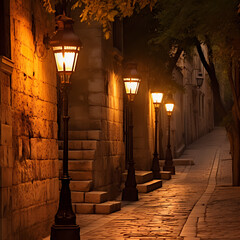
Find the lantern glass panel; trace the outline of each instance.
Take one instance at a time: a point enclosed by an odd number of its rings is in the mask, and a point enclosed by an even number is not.
[[[174,108],[174,104],[172,103],[166,103],[165,106],[167,112],[172,112]]]
[[[154,105],[155,104],[160,104],[162,102],[163,94],[164,93],[152,93],[152,97]]]
[[[64,60],[62,52],[56,52],[54,53],[57,67],[58,72],[59,72],[63,71],[64,67],[63,68]]]
[[[67,72],[71,72],[75,71],[76,64],[78,55],[77,51],[78,51],[76,46],[64,46],[64,51],[62,46],[57,46],[53,48],[58,72],[63,72],[63,71]],[[64,68],[65,65],[65,70]]]
[[[74,64],[73,71],[75,72],[77,60],[78,58],[78,53],[76,53]]]
[[[124,78],[124,82],[127,95],[128,94],[132,94],[136,95],[138,91],[140,80],[136,78],[137,79],[129,78]]]

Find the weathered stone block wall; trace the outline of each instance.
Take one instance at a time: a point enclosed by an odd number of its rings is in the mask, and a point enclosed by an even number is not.
[[[152,103],[147,75],[143,68],[141,72],[141,69],[139,65],[138,69],[142,74],[141,81],[139,87],[138,93],[135,97],[134,101],[133,114],[133,124],[134,126],[133,131],[134,141],[133,139],[134,158],[135,166],[136,170],[150,170],[151,168],[154,149],[154,127],[155,113],[154,107]]]
[[[117,188],[120,188],[121,178],[121,174],[124,169],[124,154],[123,131],[123,85],[120,73],[121,67],[121,54],[114,49],[112,39],[108,40],[104,39],[103,33],[101,28],[98,24],[94,23],[90,25],[80,23],[78,19],[79,15],[75,12],[72,16],[76,19],[75,24],[75,31],[79,36],[83,44],[83,48],[80,53],[76,73],[72,75],[72,87],[70,93],[70,101],[69,105],[70,123],[70,130],[100,130],[100,139],[96,147],[93,178],[94,184],[94,188],[100,190],[107,190],[111,192],[116,191]]]
[[[41,7],[39,1],[20,1],[10,0],[11,41],[12,59],[14,63],[13,73],[11,78],[0,72],[1,86],[1,147],[0,170],[1,180],[0,185],[2,228],[2,239],[32,239],[39,239],[49,234],[51,225],[57,209],[59,183],[58,174],[57,118],[56,75],[54,61],[51,50],[48,53],[42,44],[43,34],[53,32],[54,28],[54,21],[53,17],[48,15]]]
[[[121,73],[121,64],[122,58],[121,54],[117,49],[113,48],[113,39],[105,40],[102,32],[101,33],[101,39],[102,47],[101,51],[102,57],[102,64],[103,76],[101,86],[102,101],[93,101],[89,102],[90,106],[90,117],[101,121],[101,141],[96,161],[94,177],[95,180],[94,185],[96,189],[103,190],[107,190],[112,193],[119,191],[121,182],[121,174],[124,170],[124,165],[125,161],[124,157],[123,128],[123,85]],[[96,96],[96,88],[93,88],[91,93],[89,95],[90,99],[96,98],[97,95],[99,98],[99,91]],[[100,27],[99,31],[102,31]]]
[[[11,62],[7,60],[7,67],[11,66],[10,71],[5,71],[6,65],[0,64],[0,111],[1,109],[0,116],[0,239],[11,239],[11,201],[12,179],[13,166],[12,145],[12,120],[11,111],[10,88],[10,75],[12,70],[12,66]],[[0,56],[0,60],[1,64],[5,60],[3,56]]]

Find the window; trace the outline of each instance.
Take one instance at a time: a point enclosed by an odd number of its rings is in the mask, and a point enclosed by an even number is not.
[[[0,55],[3,55],[9,58],[9,59],[11,58],[10,43],[10,0],[1,0],[0,3],[0,37],[1,35],[0,42]]]

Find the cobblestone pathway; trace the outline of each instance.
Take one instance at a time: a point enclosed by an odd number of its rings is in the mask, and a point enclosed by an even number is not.
[[[97,240],[104,239],[113,240],[136,239],[142,240],[169,239],[184,239],[184,237],[180,237],[182,229],[187,219],[193,208],[207,188],[209,178],[217,152],[221,149],[222,145],[227,143],[225,133],[222,129],[217,129],[190,146],[184,153],[183,158],[194,158],[195,165],[189,166],[182,166],[176,167],[176,175],[169,181],[163,182],[163,187],[150,193],[140,195],[140,200],[136,202],[124,202],[121,211],[108,215],[77,215],[77,222],[80,226],[81,230],[81,240]],[[206,225],[202,222],[198,229],[199,236],[205,236],[205,240],[210,239],[208,235],[204,233]],[[211,199],[211,203],[207,208],[214,208],[210,212],[215,212],[214,205],[215,200],[214,195]],[[221,211],[221,205],[216,207],[216,217]],[[209,235],[214,231],[214,227],[209,229]],[[222,191],[224,187],[220,187],[217,191]],[[239,226],[232,225],[232,228],[239,228]],[[211,225],[210,219],[206,227]],[[216,198],[218,198],[219,193],[216,191]],[[201,239],[199,238],[190,238],[193,239]]]
[[[202,240],[239,240],[240,238],[240,187],[232,187],[231,184],[232,179],[230,174],[232,166],[228,148],[227,150],[223,149],[220,155],[220,162],[217,177],[217,185],[214,192],[211,197],[208,203],[205,214],[204,221],[200,222],[198,226],[198,231],[197,236]]]

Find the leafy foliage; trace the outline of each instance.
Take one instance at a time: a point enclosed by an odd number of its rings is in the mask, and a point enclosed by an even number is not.
[[[102,1],[96,0],[66,0],[67,4],[72,6],[72,9],[81,8],[82,12],[80,16],[80,21],[90,23],[91,21],[95,21],[99,22],[102,26],[107,40],[110,36],[111,30],[111,22],[114,22],[115,17],[121,18],[133,15],[134,10],[138,9],[140,10],[144,8],[149,4],[150,10],[158,0],[100,0]],[[48,12],[53,12],[52,7],[55,3],[62,2],[61,0],[41,0],[44,6]]]
[[[176,65],[175,56],[177,60],[182,52],[175,51],[170,53],[171,47],[169,44],[164,46],[163,44],[152,44],[151,40],[156,34],[158,23],[155,18],[155,13],[156,9],[150,10],[149,8],[145,8],[138,13],[136,11],[131,17],[124,19],[124,32],[126,33],[124,36],[124,53],[125,59],[132,61],[136,61],[148,72],[148,76],[144,76],[148,78],[149,86],[153,91],[159,89],[165,92],[169,91],[173,92],[177,90],[182,90],[178,84],[174,81],[172,81],[172,70]]]

